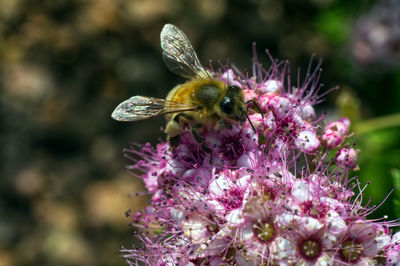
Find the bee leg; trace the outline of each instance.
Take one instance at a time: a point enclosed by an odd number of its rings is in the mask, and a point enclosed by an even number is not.
[[[192,134],[198,143],[203,146],[205,142],[204,140],[197,131],[197,129],[201,127],[202,125],[200,123],[196,123],[196,124],[192,126],[191,130]]]
[[[210,154],[210,165],[212,161],[212,150],[205,145],[205,141],[204,140],[197,131],[198,128],[202,127],[202,124],[198,123],[194,124],[191,129],[192,134],[196,140],[201,146],[204,151]]]
[[[193,117],[185,113],[177,113],[173,118],[173,119],[168,122],[165,129],[165,132],[168,136],[168,140],[170,144],[171,147],[176,147],[179,145],[180,139],[180,135],[182,131],[183,127],[183,123],[182,118],[184,118],[188,120],[193,120]]]
[[[223,123],[225,122],[221,119],[218,120],[219,128],[224,129],[226,128],[226,123]]]
[[[170,145],[170,147],[174,148],[178,146],[180,142],[180,135],[179,135],[172,137],[168,137],[168,141]]]
[[[220,129],[232,129],[232,124],[230,123],[226,123],[226,121],[224,121],[224,120],[220,118],[218,121]]]

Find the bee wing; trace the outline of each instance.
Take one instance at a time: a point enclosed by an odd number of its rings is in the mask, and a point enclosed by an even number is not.
[[[160,35],[161,43],[161,47],[163,50],[163,59],[168,69],[174,73],[182,76],[187,78],[202,77],[206,78],[210,74],[204,69],[199,60],[190,42],[182,30],[175,26],[171,24],[166,24],[163,28]]]
[[[168,113],[170,113],[195,110],[196,108],[192,106],[182,103],[175,102],[157,98],[142,96],[133,96],[118,105],[111,115],[112,118],[119,121],[135,121],[142,120],[161,115]]]

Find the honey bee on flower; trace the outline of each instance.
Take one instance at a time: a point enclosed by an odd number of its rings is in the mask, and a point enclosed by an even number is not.
[[[179,137],[183,130],[183,125],[189,125],[192,133],[196,140],[207,150],[204,144],[204,140],[197,130],[203,126],[219,122],[222,124],[228,124],[234,121],[242,122],[248,119],[251,125],[248,115],[246,104],[255,100],[245,102],[243,91],[239,86],[226,83],[222,80],[215,77],[213,73],[203,68],[190,42],[184,33],[177,27],[171,24],[166,24],[161,32],[161,45],[163,52],[163,58],[168,68],[175,73],[189,79],[186,83],[180,84],[175,87],[170,91],[165,99],[156,98],[145,96],[134,96],[119,104],[112,114],[112,118],[119,121],[137,121],[161,115],[166,115],[167,123],[165,131],[172,145],[177,145],[179,142]]]

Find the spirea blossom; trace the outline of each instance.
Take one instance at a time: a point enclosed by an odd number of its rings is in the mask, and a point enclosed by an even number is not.
[[[324,128],[320,127],[322,117],[317,118],[314,106],[319,103],[324,95],[318,82],[321,71],[319,62],[314,70],[308,69],[305,80],[292,83],[288,74],[289,63],[273,61],[269,69],[264,69],[255,58],[252,73],[242,73],[235,68],[226,67],[213,73],[219,78],[230,85],[240,86],[247,100],[256,100],[261,110],[249,105],[249,121],[241,123],[232,122],[229,126],[223,127],[216,125],[202,128],[199,132],[211,152],[205,150],[194,138],[189,127],[184,127],[178,146],[173,148],[166,142],[162,142],[153,147],[149,143],[143,146],[135,145],[125,151],[133,163],[128,169],[144,181],[145,187],[151,195],[150,205],[144,210],[131,215],[133,224],[138,228],[137,238],[141,241],[140,246],[122,249],[124,257],[130,265],[144,264],[149,265],[368,265],[379,263],[400,263],[399,235],[391,236],[389,229],[398,223],[385,220],[370,220],[366,217],[376,208],[362,205],[363,189],[356,178],[349,177],[349,170],[356,168],[359,151],[345,143],[349,135],[350,121],[346,117],[330,123]]]

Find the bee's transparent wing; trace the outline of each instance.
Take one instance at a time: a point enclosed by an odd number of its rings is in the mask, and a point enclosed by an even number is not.
[[[119,121],[135,121],[142,120],[161,115],[168,113],[195,110],[196,108],[192,106],[185,104],[166,100],[157,98],[142,96],[133,96],[118,105],[111,115],[112,118]]]
[[[171,24],[166,24],[163,28],[160,35],[161,42],[161,46],[163,50],[163,58],[166,65],[172,72],[187,78],[202,77],[207,77],[208,73],[203,67],[200,62],[190,42],[182,30],[175,26]]]

